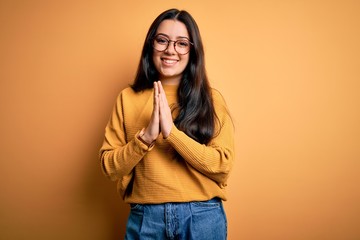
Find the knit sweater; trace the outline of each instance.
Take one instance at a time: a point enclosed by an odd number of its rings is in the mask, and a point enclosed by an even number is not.
[[[170,202],[204,201],[216,197],[226,200],[226,194],[225,189],[230,171],[233,165],[234,157],[233,125],[223,98],[217,90],[212,89],[214,106],[219,122],[215,126],[215,136],[207,145],[199,143],[185,134],[173,124],[170,134],[165,140],[160,134],[154,145],[150,148],[137,137],[141,129],[148,125],[153,109],[153,88],[136,93],[129,87],[119,93],[112,113],[105,129],[105,138],[100,151],[101,166],[104,174],[117,183],[119,193],[127,203],[147,203],[152,204]],[[170,106],[177,102],[177,86],[163,85]]]

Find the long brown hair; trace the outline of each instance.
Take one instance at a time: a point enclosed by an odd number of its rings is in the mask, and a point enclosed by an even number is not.
[[[190,137],[203,144],[207,144],[214,137],[215,131],[215,120],[217,119],[213,104],[211,89],[207,76],[205,68],[204,50],[198,26],[193,18],[187,11],[175,9],[170,9],[160,14],[154,21],[150,27],[145,40],[135,80],[132,86],[133,90],[137,92],[153,87],[153,82],[158,80],[159,73],[157,71],[152,60],[153,50],[152,41],[161,22],[168,19],[172,19],[184,23],[189,34],[190,40],[193,44],[190,53],[189,63],[183,73],[181,81],[178,90],[178,109],[179,113],[173,123]]]

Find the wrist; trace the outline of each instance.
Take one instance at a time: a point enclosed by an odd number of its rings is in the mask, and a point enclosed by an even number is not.
[[[155,141],[156,140],[154,140],[148,137],[150,136],[146,135],[144,129],[142,129],[138,135],[139,136],[137,136],[140,141],[149,147],[153,145]]]

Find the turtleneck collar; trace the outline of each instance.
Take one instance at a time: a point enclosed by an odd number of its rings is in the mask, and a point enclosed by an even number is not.
[[[177,93],[177,92],[179,85],[170,85],[164,84],[162,85],[164,90],[167,96],[168,95],[176,95]]]

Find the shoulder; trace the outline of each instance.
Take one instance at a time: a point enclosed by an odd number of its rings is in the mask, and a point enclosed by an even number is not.
[[[146,98],[148,96],[152,93],[152,89],[147,89],[139,92],[135,92],[131,87],[126,87],[119,93],[118,98],[120,100],[139,100],[144,97]]]
[[[136,96],[138,93],[133,90],[132,87],[128,86],[129,87],[124,88],[120,93],[119,95],[124,96]]]
[[[116,100],[116,105],[118,109],[122,109],[121,111],[131,112],[135,112],[139,110],[144,108],[152,98],[152,89],[147,89],[142,91],[136,92],[130,87],[127,87],[122,90],[118,95],[118,96]]]
[[[211,92],[214,104],[215,105],[221,105],[226,107],[226,103],[224,98],[220,91],[214,88],[211,88]]]
[[[218,117],[225,116],[230,116],[230,113],[224,97],[218,89],[212,88],[212,93],[213,103],[215,111],[218,116]]]
[[[222,126],[225,124],[232,123],[232,118],[229,110],[224,97],[223,96],[220,92],[219,90],[212,88],[212,91],[213,103],[217,118],[220,122]]]

